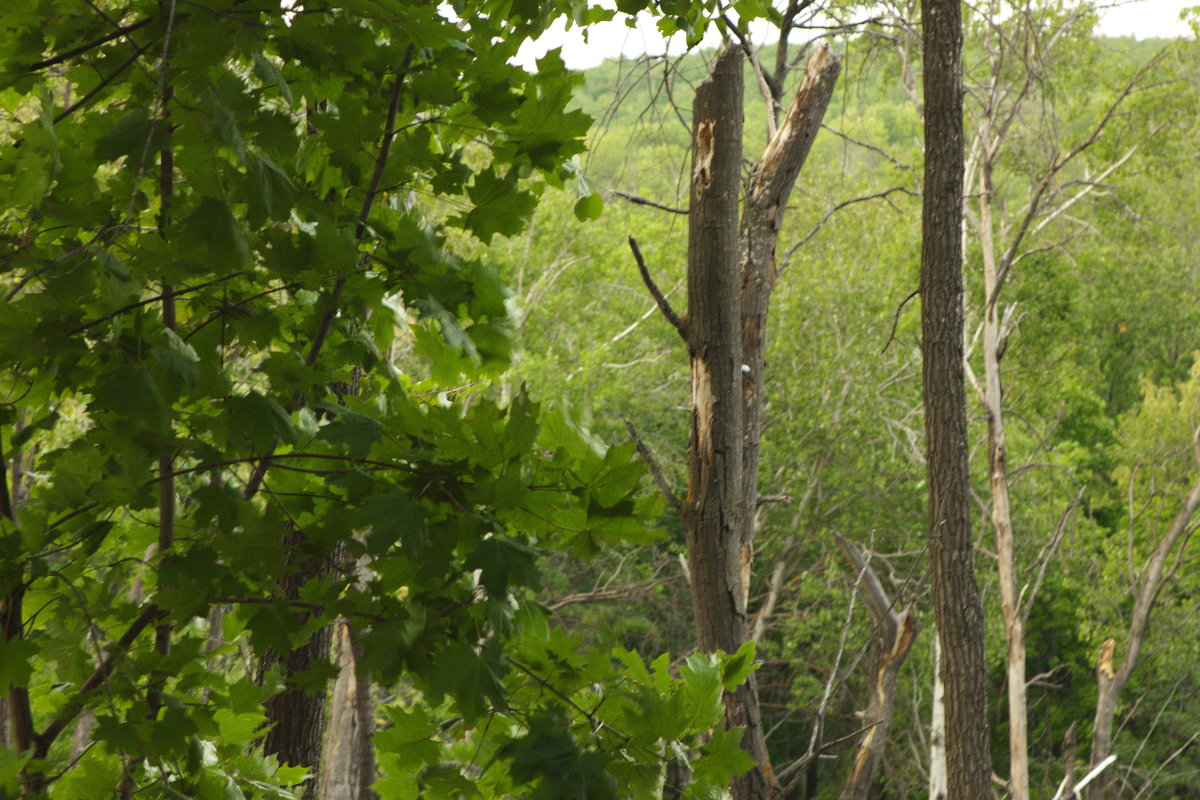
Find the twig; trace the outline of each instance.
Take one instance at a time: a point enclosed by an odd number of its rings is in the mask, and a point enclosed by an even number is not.
[[[687,209],[672,207],[653,201],[643,197],[616,190],[609,190],[610,194],[637,205],[642,205],[654,208],[678,215],[686,215],[689,213]]]
[[[81,684],[72,701],[68,703],[42,732],[34,737],[34,759],[44,759],[56,738],[77,715],[82,708],[82,698],[100,685],[109,675],[116,659],[122,655],[133,643],[143,630],[168,613],[154,605],[150,605],[143,610],[117,642],[107,648],[106,656],[87,679]]]
[[[667,320],[676,330],[683,339],[687,342],[687,328],[686,321],[678,316],[651,276],[646,265],[636,239],[632,235],[628,239],[630,247],[638,266],[642,279]]]
[[[883,191],[860,197],[852,198],[838,204],[828,211],[822,219],[801,239],[786,252],[779,268],[779,272],[783,271],[789,264],[792,257],[796,251],[814,237],[832,217],[837,212],[851,205],[875,199],[885,199],[892,193],[901,192],[914,197],[919,196],[917,192],[902,186],[895,186]]]
[[[129,311],[164,300],[167,295],[164,293],[128,304],[98,318],[82,324],[72,329],[67,333],[74,335],[85,331]],[[231,274],[192,286],[171,289],[170,297],[176,297],[198,291],[207,287],[233,279],[245,274],[243,271]]]
[[[149,44],[145,46],[136,48],[133,54],[110,74],[104,78],[91,90],[81,98],[54,117],[53,121],[57,124],[79,108],[87,103],[106,87],[110,85],[134,63],[150,46]]]
[[[891,329],[889,336],[880,352],[881,355],[886,352],[891,343],[894,339],[898,325],[898,320],[902,311],[909,301],[919,294],[920,290],[919,288],[910,293],[898,306],[895,313]]]
[[[629,434],[633,440],[640,456],[647,464],[656,483],[665,497],[681,516],[683,512],[683,503],[667,481],[655,457],[641,438],[630,420],[625,415],[618,412],[618,416],[624,423]]]
[[[133,32],[151,23],[154,18],[147,18],[140,21],[118,29],[111,33],[65,52],[28,66],[28,71],[33,72],[62,63],[77,55],[87,52],[116,38]]]

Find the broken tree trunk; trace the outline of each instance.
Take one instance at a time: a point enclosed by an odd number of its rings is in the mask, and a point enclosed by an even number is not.
[[[720,55],[709,77],[697,88],[693,110],[693,154],[689,214],[687,344],[691,361],[692,413],[689,453],[689,491],[684,511],[690,565],[693,606],[700,650],[735,652],[747,639],[746,593],[743,578],[750,554],[739,546],[744,517],[754,512],[744,501],[742,473],[743,419],[741,397],[742,353],[740,329],[738,216],[742,143],[742,53],[731,45]],[[743,748],[756,760],[756,768],[734,780],[734,800],[754,800],[770,796],[773,786],[755,686],[751,681],[725,697],[727,727],[744,726]]]
[[[692,426],[689,456],[689,494],[685,509],[695,615],[700,649],[735,651],[749,638],[747,606],[753,551],[763,396],[765,323],[776,272],[775,248],[789,194],[811,148],[840,70],[838,60],[826,46],[812,55],[794,102],[753,171],[740,227],[738,222],[743,106],[742,53],[735,45],[722,52],[708,79],[697,90],[693,111],[693,157],[689,219],[688,293],[689,311],[686,324],[673,320],[686,339],[692,364]],[[745,685],[726,697],[727,726],[745,726],[743,748],[755,758],[757,768],[734,780],[734,800],[766,798],[779,789],[771,774],[753,674]]]
[[[1114,671],[1113,658],[1116,641],[1110,638],[1105,641],[1097,668],[1098,696],[1094,724],[1090,768],[1095,769],[1110,755],[1113,743],[1112,733],[1116,704],[1136,665],[1146,636],[1152,610],[1165,580],[1164,572],[1169,557],[1189,529],[1192,518],[1200,508],[1200,479],[1197,479],[1184,499],[1170,526],[1158,542],[1146,565],[1131,615],[1124,653],[1119,666]],[[1106,800],[1111,783],[1110,771],[1106,771],[1088,788],[1087,800]],[[1193,433],[1197,459],[1200,463],[1200,427]]]
[[[851,771],[839,796],[839,800],[867,800],[879,764],[882,759],[893,714],[899,672],[915,641],[919,628],[918,620],[907,610],[895,611],[875,572],[851,544],[835,533],[839,545],[857,575],[861,577],[859,586],[874,623],[874,635],[877,658],[869,685],[868,707],[863,719],[866,729],[859,745]]]

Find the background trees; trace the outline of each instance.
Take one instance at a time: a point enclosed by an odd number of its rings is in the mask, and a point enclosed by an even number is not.
[[[748,766],[735,734],[698,737],[721,718],[720,695],[746,679],[747,660],[692,655],[683,528],[640,463],[620,408],[671,487],[683,485],[688,377],[627,252],[631,233],[675,308],[684,302],[684,215],[626,201],[610,189],[682,210],[691,88],[707,71],[706,56],[606,65],[579,82],[550,54],[531,75],[506,64],[519,41],[562,12],[584,22],[602,13],[579,6],[462,5],[454,22],[421,5],[311,3],[288,12],[245,4],[100,3],[71,10],[17,3],[0,10],[3,63],[0,437],[3,463],[3,792],[64,796],[299,796],[307,785],[259,749],[264,702],[287,686],[312,709],[334,671],[322,654],[290,669],[263,655],[294,652],[336,619],[349,626],[370,688],[379,796],[657,796],[668,757],[693,760],[692,796],[711,794]],[[1144,796],[1194,792],[1194,588],[1188,578],[1190,518],[1169,553],[1139,652],[1126,645],[1143,568],[1195,484],[1189,403],[1197,335],[1191,211],[1170,199],[1192,193],[1196,60],[1183,42],[1146,67],[1161,44],[1090,40],[1080,16],[1062,61],[1034,72],[1039,105],[1025,105],[991,168],[996,210],[1016,219],[1056,147],[1081,140],[1134,74],[1144,83],[1063,178],[1064,198],[1089,190],[1044,229],[1003,289],[1020,325],[1003,356],[1013,525],[1032,533],[1017,565],[1037,593],[1026,620],[1030,794],[1050,796],[1091,750],[1103,642],[1114,638],[1113,675],[1129,651],[1136,666],[1114,702],[1112,792]],[[871,627],[834,534],[856,546],[897,608],[928,621],[916,314],[900,304],[916,289],[922,124],[910,97],[921,53],[902,12],[832,41],[844,73],[782,227],[768,351],[755,571],[745,609],[762,663],[756,674],[771,762],[807,796],[836,796],[862,733]],[[899,675],[895,716],[876,791],[921,797],[930,768],[931,645],[921,639]],[[1003,628],[988,544],[976,556],[984,596],[990,697],[1004,695]],[[975,510],[990,508],[984,416],[969,420]],[[991,747],[997,775],[1012,775],[1006,707],[993,700]],[[966,65],[982,67],[997,26],[967,23]],[[966,240],[968,319],[981,307],[980,243]],[[662,23],[700,34],[704,10],[672,5]],[[750,152],[766,140],[762,114],[747,121]],[[593,151],[584,153],[585,113],[598,119]],[[1002,68],[984,88],[1024,85]],[[784,63],[809,56],[797,33]]]

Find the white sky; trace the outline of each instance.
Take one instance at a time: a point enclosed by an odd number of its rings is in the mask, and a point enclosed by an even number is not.
[[[637,29],[628,28],[620,14],[616,20],[591,26],[586,43],[580,29],[565,30],[565,22],[561,21],[537,41],[525,43],[516,60],[524,66],[529,66],[549,49],[562,46],[562,56],[568,67],[582,69],[597,66],[603,59],[623,54],[631,58],[646,53],[662,54],[668,45],[657,31],[652,20],[646,15],[639,16]],[[1133,0],[1102,11],[1099,32],[1104,35],[1115,36],[1132,35],[1139,38],[1187,36],[1191,29],[1178,18],[1182,9],[1200,4],[1200,0]],[[670,52],[675,55],[685,50],[681,36],[669,43]],[[601,3],[609,8],[614,7],[609,3]]]

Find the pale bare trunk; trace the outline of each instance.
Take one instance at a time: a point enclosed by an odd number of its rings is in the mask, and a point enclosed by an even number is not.
[[[340,669],[329,698],[329,710],[318,800],[368,800],[369,788],[374,781],[371,742],[373,731],[369,677],[360,666],[352,629],[347,621],[341,620],[335,626],[333,634],[334,661]]]
[[[941,669],[940,636],[935,633],[934,640],[934,680],[930,734],[930,753],[929,796],[930,800],[946,800],[947,792],[945,709],[945,692]]]
[[[992,164],[989,156],[980,168],[981,183],[978,229],[983,260],[985,293],[983,332],[983,352],[985,372],[983,399],[988,425],[988,459],[991,494],[991,518],[996,534],[999,584],[1006,645],[1006,675],[1008,706],[1010,771],[1009,789],[1012,800],[1029,800],[1029,786],[1024,619],[1020,605],[1007,465],[1006,431],[1003,409],[1003,389],[1000,368],[1007,332],[1003,328],[999,298],[1008,264],[998,265],[995,254],[994,227],[992,212]]]
[[[908,609],[898,611],[894,609],[874,570],[850,544],[838,535],[839,546],[859,577],[858,584],[874,623],[874,637],[877,656],[869,687],[868,707],[862,721],[866,729],[860,742],[851,771],[839,796],[839,800],[868,800],[878,767],[883,756],[892,719],[899,672],[911,649],[919,630],[918,622]]]
[[[1094,769],[1111,753],[1113,742],[1112,731],[1116,704],[1136,665],[1144,642],[1152,610],[1164,581],[1164,572],[1168,558],[1188,529],[1192,518],[1200,506],[1200,479],[1196,479],[1170,526],[1158,542],[1146,565],[1131,616],[1124,653],[1119,667],[1114,670],[1113,660],[1116,641],[1110,638],[1104,644],[1097,668],[1098,696],[1094,725],[1090,767]],[[1111,770],[1106,770],[1088,787],[1087,800],[1104,800],[1108,795],[1111,782]],[[1193,434],[1193,444],[1200,463],[1200,427]]]

